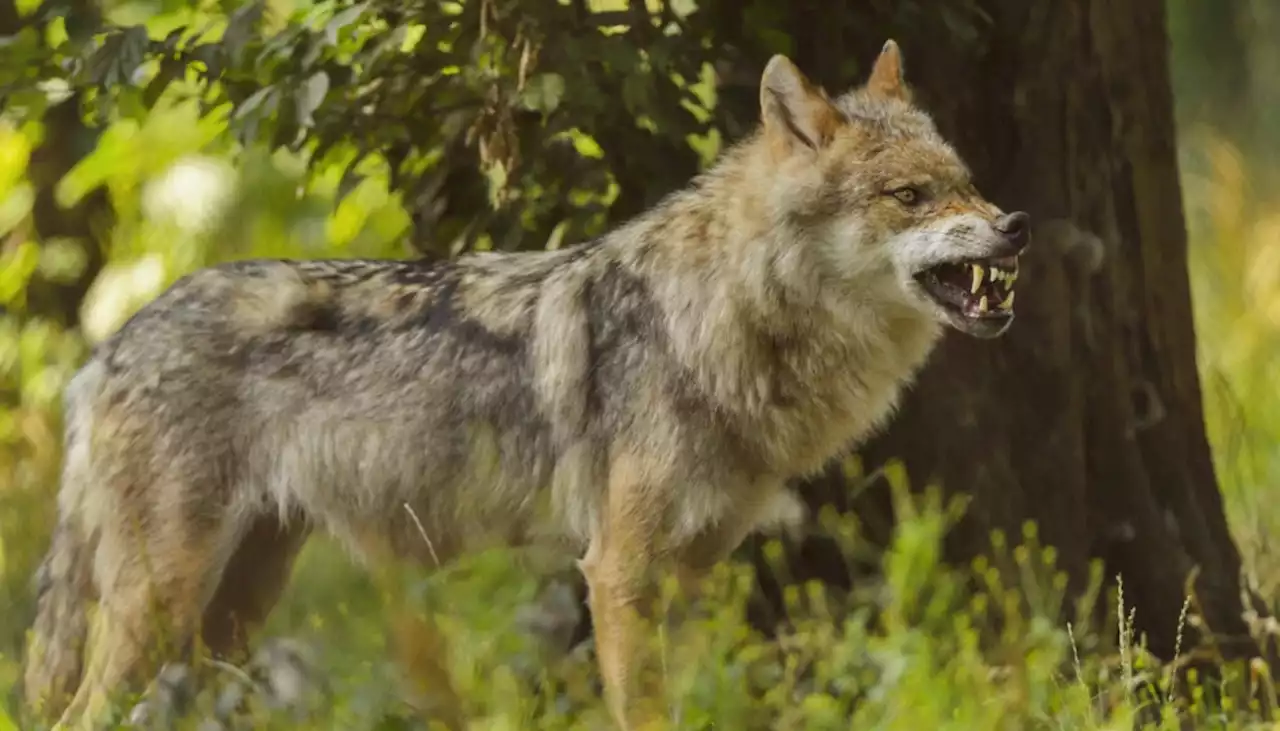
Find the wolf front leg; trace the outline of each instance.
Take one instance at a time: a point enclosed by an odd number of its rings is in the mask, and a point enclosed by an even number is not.
[[[635,731],[662,728],[661,693],[644,682],[649,645],[649,607],[656,596],[653,571],[657,566],[663,518],[669,494],[651,484],[640,460],[629,458],[615,461],[611,468],[604,509],[587,551],[579,565],[588,585],[588,600],[594,628],[597,657],[603,681],[606,702],[615,721],[624,731]]]

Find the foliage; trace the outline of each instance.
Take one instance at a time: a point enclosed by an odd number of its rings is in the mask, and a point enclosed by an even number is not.
[[[289,151],[314,168],[339,203],[366,179],[386,181],[414,219],[424,247],[470,248],[540,246],[598,233],[615,189],[609,170],[624,165],[617,156],[658,137],[669,151],[688,160],[678,176],[691,171],[693,159],[684,139],[709,132],[705,48],[682,35],[682,17],[670,6],[659,14],[591,13],[577,4],[489,0],[475,3],[314,3],[291,10],[255,2],[229,10],[173,4],[142,22],[129,22],[141,9],[129,4],[106,8],[102,19],[69,24],[57,2],[42,3],[13,43],[5,105],[19,119],[39,119],[50,95],[44,88],[53,78],[85,99],[94,117],[141,124],[157,109],[192,103],[198,116],[227,125],[223,146]],[[102,181],[111,160],[104,160],[66,189],[69,199]],[[644,43],[619,43],[606,25],[617,20],[636,21],[628,32]]]
[[[389,256],[454,254],[465,249],[553,247],[593,235],[681,182],[748,121],[743,110],[718,100],[711,69],[730,67],[746,45],[790,51],[767,1],[747,2],[735,46],[727,42],[718,3],[639,4],[496,0],[471,2],[211,3],[26,0],[0,12],[0,538],[0,689],[16,689],[22,634],[32,614],[29,578],[47,539],[60,454],[59,394],[89,348],[173,279],[210,262],[253,256]],[[1140,638],[1119,635],[1128,615],[1121,603],[1112,626],[1056,622],[1063,590],[1032,530],[972,567],[948,568],[938,563],[938,546],[953,513],[929,497],[913,502],[893,476],[905,518],[881,561],[883,581],[861,586],[852,613],[812,586],[788,585],[790,629],[777,639],[759,637],[744,622],[750,573],[727,566],[712,579],[711,601],[685,610],[693,619],[677,636],[659,635],[683,726],[743,728],[975,728],[1130,728],[1135,718],[1176,729],[1175,707],[1146,694],[1174,684],[1174,674],[1142,653]],[[545,598],[544,585],[508,552],[479,556],[439,575],[400,572],[370,578],[321,541],[309,547],[267,634],[301,636],[319,647],[330,693],[313,727],[413,728],[418,722],[397,695],[434,648],[433,632],[451,637],[448,671],[467,711],[484,728],[578,728],[601,714],[589,654],[556,655],[513,619]],[[1280,524],[1265,498],[1280,474],[1274,446],[1280,439],[1272,358],[1277,347],[1275,218],[1280,202],[1243,189],[1249,173],[1226,146],[1189,137],[1214,167],[1188,165],[1196,311],[1210,431],[1235,533],[1266,596],[1280,596]],[[71,322],[46,311],[35,284],[93,283]],[[45,195],[102,235],[93,241],[49,233],[38,214]],[[972,35],[983,19],[959,1],[938,12],[949,32]],[[1235,727],[1264,721],[1247,709],[1217,709],[1206,703],[1188,712]],[[832,532],[860,551],[856,520],[832,515]],[[15,698],[8,716],[0,704],[0,731],[21,721]],[[110,210],[110,228],[94,229],[104,206]],[[307,727],[278,717],[279,728]]]
[[[991,555],[970,567],[948,568],[939,561],[942,537],[959,513],[930,490],[914,498],[900,472],[889,475],[898,509],[907,516],[882,558],[883,580],[863,587],[856,612],[844,614],[820,584],[791,585],[787,590],[789,626],[778,639],[765,639],[750,629],[745,616],[752,579],[749,565],[723,565],[706,581],[700,602],[675,607],[682,620],[669,634],[655,633],[652,648],[663,657],[669,702],[680,728],[799,729],[917,729],[1131,728],[1178,729],[1184,717],[1212,723],[1221,711],[1199,700],[1183,708],[1159,699],[1177,680],[1171,667],[1160,667],[1136,643],[1116,652],[1116,638],[1054,621],[1063,597],[1061,575],[1054,571],[1052,549],[1040,548],[1030,527],[1015,547],[996,540]],[[320,648],[327,700],[289,712],[251,703],[241,717],[257,728],[425,728],[421,715],[395,699],[406,686],[405,669],[442,662],[439,657],[412,658],[412,648],[436,647],[428,633],[447,634],[451,652],[443,661],[471,728],[597,729],[605,719],[590,653],[548,654],[535,634],[513,619],[537,600],[538,582],[506,551],[469,558],[442,574],[399,577],[409,588],[401,598],[379,595],[365,575],[336,560],[331,546],[321,546],[306,555],[297,583],[268,632],[286,628]],[[215,712],[217,682],[185,706],[178,728],[191,728]],[[852,516],[827,516],[829,528],[857,546],[859,528]],[[1234,710],[1232,728],[1267,728],[1268,717],[1256,710]],[[1120,596],[1113,630],[1131,620]]]

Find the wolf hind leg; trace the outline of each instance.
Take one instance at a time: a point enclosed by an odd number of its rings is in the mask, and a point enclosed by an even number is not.
[[[216,508],[199,516],[175,517],[153,513],[153,504],[144,513],[119,511],[102,528],[94,570],[99,600],[87,644],[85,666],[81,684],[54,729],[94,729],[122,692],[133,690],[155,675],[161,665],[189,648],[208,599],[241,532],[224,508]]]

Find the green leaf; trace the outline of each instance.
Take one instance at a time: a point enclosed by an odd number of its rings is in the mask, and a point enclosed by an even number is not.
[[[265,6],[262,2],[255,1],[247,4],[238,9],[232,14],[222,38],[223,46],[233,65],[239,65],[243,51],[254,34],[258,24],[263,15]]]
[[[338,35],[342,29],[358,20],[368,8],[368,3],[359,3],[334,15],[324,27],[324,34],[329,44],[336,45],[338,41]]]
[[[162,47],[166,54],[171,54],[177,51],[185,34],[190,29],[184,25],[176,28],[168,33],[162,43]]]
[[[145,59],[150,43],[148,32],[144,25],[134,25],[124,30],[120,44],[118,59],[119,72],[126,81],[131,82],[134,74]]]
[[[89,83],[94,85],[111,86],[131,82],[134,73],[142,63],[150,42],[145,27],[138,25],[121,29],[108,35],[100,46],[89,58],[86,68]]]
[[[570,141],[578,154],[586,158],[593,159],[603,159],[603,151],[600,145],[594,138],[577,128],[572,128],[556,136],[559,137],[567,137]]]
[[[256,139],[261,122],[275,113],[280,99],[280,92],[273,86],[268,86],[260,89],[243,102],[233,113],[232,119],[240,124],[239,137],[242,142],[248,143]]]
[[[627,76],[623,81],[622,90],[622,99],[626,109],[633,115],[639,115],[650,111],[652,85],[650,78],[644,71]]]
[[[531,78],[522,92],[520,102],[527,109],[548,114],[554,112],[562,100],[565,90],[565,82],[563,77],[554,73],[542,73]]]
[[[319,35],[307,37],[305,44],[305,51],[301,48],[297,49],[301,54],[300,68],[304,71],[315,66],[329,45],[326,39]]]
[[[266,86],[261,88],[242,102],[236,109],[233,116],[234,119],[241,119],[247,117],[258,109],[266,100],[268,96],[274,94],[276,90],[273,86]]]
[[[102,28],[101,18],[93,14],[76,12],[65,15],[65,31],[71,43],[80,45],[86,42]]]
[[[319,71],[308,78],[304,83],[295,97],[298,123],[304,128],[308,128],[314,125],[313,114],[325,99],[330,86],[329,77],[324,71]]]
[[[360,152],[356,154],[344,169],[336,191],[334,205],[338,205],[357,187],[366,179],[364,175],[358,173],[356,169],[360,163],[366,159],[367,153]]]
[[[21,302],[32,274],[37,270],[40,258],[40,248],[33,242],[23,242],[0,256],[0,306],[11,307]]]

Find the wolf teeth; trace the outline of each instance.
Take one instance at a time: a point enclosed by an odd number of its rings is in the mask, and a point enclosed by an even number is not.
[[[979,301],[978,308],[979,313],[984,314],[988,312],[989,308],[989,303],[987,295],[983,295]]]
[[[999,303],[999,308],[1003,310],[1012,310],[1016,293],[1015,291],[1010,291],[1006,297]]]
[[[971,294],[977,294],[983,284],[986,272],[985,268],[980,264],[971,264],[972,276]]]
[[[1007,289],[1012,286],[1017,277],[1017,272],[1014,270],[1009,270],[992,267],[989,276],[992,281],[1003,283]],[[976,290],[972,293],[976,294]]]

